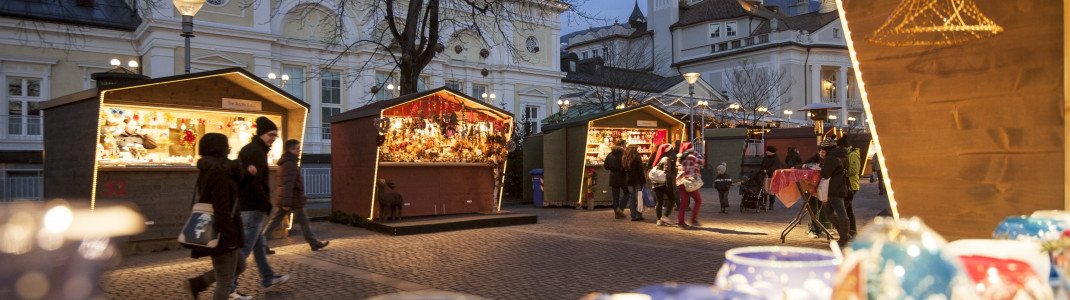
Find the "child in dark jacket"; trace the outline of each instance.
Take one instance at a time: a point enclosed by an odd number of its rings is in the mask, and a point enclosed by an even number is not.
[[[730,189],[732,184],[732,180],[726,173],[726,168],[727,166],[725,162],[722,162],[717,168],[717,175],[714,181],[714,188],[718,191],[721,208],[721,213],[727,213],[728,201],[728,192]]]

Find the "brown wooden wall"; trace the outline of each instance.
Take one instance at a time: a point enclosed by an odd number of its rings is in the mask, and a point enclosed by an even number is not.
[[[43,147],[44,167],[43,199],[47,200],[58,199],[65,199],[71,202],[83,202],[88,206],[92,195],[93,177],[94,171],[99,102],[94,99],[74,103],[53,108],[47,110],[43,129],[44,143]]]
[[[368,217],[371,210],[371,200],[377,156],[377,146],[375,142],[377,133],[372,124],[372,116],[338,123],[331,124],[332,136],[331,150],[332,188],[332,210]]]
[[[403,216],[422,216],[446,214],[485,212],[492,212],[496,203],[493,170],[488,166],[474,166],[423,165],[419,166],[379,166],[379,178],[394,181],[395,189],[404,198]],[[376,207],[376,214],[381,215],[380,208]]]
[[[995,36],[954,46],[887,47],[867,42],[865,38],[881,25],[901,1],[897,0],[845,0],[847,18],[876,127],[886,160],[888,175],[901,215],[922,217],[926,223],[949,239],[989,237],[998,223],[1008,215],[1028,214],[1036,210],[1064,209],[1064,167],[1063,64],[1063,12],[1054,1],[1027,0],[1013,1],[983,0],[975,1],[985,15],[1003,27],[1005,31]]]

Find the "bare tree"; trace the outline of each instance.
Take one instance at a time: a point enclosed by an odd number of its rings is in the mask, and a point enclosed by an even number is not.
[[[728,110],[729,115],[740,125],[749,127],[758,126],[765,116],[777,111],[786,102],[790,101],[788,94],[792,85],[792,80],[785,72],[759,67],[749,59],[744,59],[739,62],[739,67],[726,74],[726,90],[730,97],[730,101],[739,106]]]
[[[598,78],[596,84],[573,84],[567,87],[567,93],[586,92],[582,100],[585,102],[615,105],[632,101],[643,101],[660,92],[647,88],[663,78],[652,73],[654,64],[670,63],[664,53],[655,53],[651,50],[649,42],[637,41],[629,42],[626,46],[614,40],[602,41],[598,48],[605,49],[605,55],[599,58],[601,62],[592,62],[585,65],[577,66],[577,72],[587,73]]]

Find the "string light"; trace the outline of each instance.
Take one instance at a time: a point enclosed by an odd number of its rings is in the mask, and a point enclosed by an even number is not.
[[[883,174],[883,184],[885,185],[891,213],[896,221],[899,221],[899,214],[897,204],[891,184],[891,175],[887,166],[887,160],[884,155],[872,113],[872,109],[861,73],[860,63],[858,59],[856,50],[846,16],[843,0],[836,0],[839,15],[842,25],[845,39],[854,70],[860,95],[862,100],[864,112],[866,114],[867,126],[869,126],[881,171]]]
[[[903,0],[888,18],[886,22],[866,39],[873,43],[889,46],[937,46],[961,44],[973,40],[991,37],[1002,32],[1003,28],[982,14],[980,10],[972,0]]]

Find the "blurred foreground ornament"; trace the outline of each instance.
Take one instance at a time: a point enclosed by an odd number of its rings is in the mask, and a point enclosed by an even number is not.
[[[627,293],[608,294],[592,293],[580,299],[585,300],[665,300],[688,299],[715,300],[759,300],[764,298],[733,291],[724,290],[715,286],[692,284],[680,284],[671,282],[662,284],[654,285],[643,287],[633,292]]]
[[[716,282],[718,287],[767,299],[828,299],[832,292],[832,279],[840,262],[831,251],[807,248],[791,247],[762,246],[734,248],[725,253],[726,260],[718,273]]]
[[[42,203],[12,203],[0,207],[0,267],[0,299],[103,299],[103,291],[100,285],[103,273],[107,266],[117,263],[119,255],[110,238],[136,234],[144,230],[144,219],[130,208],[120,206],[110,207],[98,207],[94,210],[73,208],[63,201],[53,201],[46,205]]]
[[[888,18],[886,22],[871,35],[867,37],[868,41],[877,44],[889,46],[937,46],[962,44],[972,40],[991,37],[1003,31],[1002,27],[984,15],[973,0],[903,0]]]
[[[974,282],[977,291],[981,299],[1053,299],[1054,295],[1048,280],[1048,275],[1051,269],[1049,257],[1042,251],[1041,246],[1033,242],[1002,240],[971,239],[954,241],[947,245],[946,250],[952,255],[960,258],[966,272]]]
[[[1006,217],[997,227],[993,234],[993,238],[1016,240],[1039,241],[1057,239],[1064,230],[1070,228],[1070,222],[1064,221],[1062,218],[1048,217],[1016,216]]]
[[[903,219],[899,221],[888,217],[879,217],[870,225],[865,227],[852,243],[844,262],[836,277],[832,299],[977,299],[974,287],[969,279],[963,271],[959,260],[944,252],[945,240],[926,226],[917,218]]]

